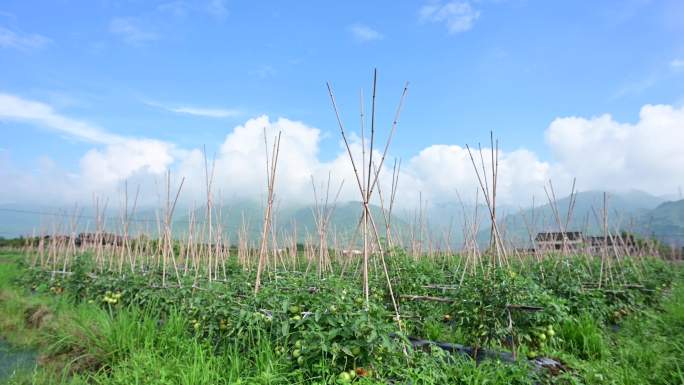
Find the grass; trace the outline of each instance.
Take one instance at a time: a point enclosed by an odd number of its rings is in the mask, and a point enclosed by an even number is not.
[[[585,315],[565,323],[559,333],[562,341],[558,354],[577,370],[574,376],[568,377],[568,383],[589,384],[626,384],[660,384],[665,385],[684,384],[684,277],[680,276],[670,295],[659,307],[638,312],[628,317],[617,327],[617,331],[601,329],[593,319]]]
[[[175,310],[162,316],[153,302],[144,307],[132,306],[119,307],[116,311],[88,302],[75,304],[63,296],[33,294],[13,283],[21,273],[16,255],[0,254],[0,332],[0,336],[16,346],[37,348],[41,355],[36,370],[16,374],[7,380],[8,384],[311,384],[336,383],[335,376],[314,376],[294,367],[287,355],[278,354],[270,339],[254,335],[250,336],[251,346],[246,350],[230,339],[198,338],[192,334],[187,315]],[[383,376],[408,384],[521,384],[544,383],[592,384],[684,384],[684,278],[680,275],[668,297],[656,307],[637,311],[624,318],[617,332],[605,327],[589,314],[581,314],[565,320],[558,328],[558,337],[550,347],[551,355],[560,357],[571,370],[556,377],[536,378],[525,363],[510,365],[489,361],[478,365],[472,360],[448,355],[440,351],[414,352],[408,357],[401,355],[390,356],[382,365]],[[427,327],[435,338],[443,334],[439,323]],[[363,384],[388,383],[368,379],[357,379],[354,383]],[[326,366],[325,358],[314,365]],[[41,319],[32,319],[38,313]]]
[[[289,371],[290,365],[275,354],[267,339],[259,339],[246,354],[233,345],[225,345],[219,350],[208,341],[198,339],[188,333],[188,319],[176,311],[160,321],[160,315],[154,311],[154,303],[144,309],[129,306],[114,313],[90,303],[73,304],[62,296],[32,295],[13,284],[20,273],[16,255],[0,254],[0,315],[0,335],[14,346],[38,348],[41,352],[40,367],[29,373],[18,373],[5,381],[9,384],[214,384],[289,384],[304,380]],[[28,326],[27,317],[39,309],[48,309],[46,315],[37,327]]]
[[[560,343],[564,351],[568,352],[583,360],[590,360],[601,359],[607,355],[607,348],[601,327],[589,314],[583,314],[579,317],[566,320],[559,331]]]

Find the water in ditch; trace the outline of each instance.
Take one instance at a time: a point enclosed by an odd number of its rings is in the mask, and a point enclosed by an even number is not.
[[[35,366],[37,358],[37,352],[33,350],[17,348],[12,346],[0,338],[0,383],[3,383],[15,374],[32,370]]]

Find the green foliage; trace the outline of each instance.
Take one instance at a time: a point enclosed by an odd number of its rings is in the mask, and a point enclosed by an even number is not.
[[[498,346],[512,340],[519,344],[524,342],[529,344],[544,345],[546,340],[545,328],[559,322],[565,315],[565,307],[554,301],[551,296],[533,282],[512,271],[501,269],[495,269],[469,278],[459,290],[460,301],[455,304],[452,311],[456,324],[466,331],[467,342],[477,347]],[[512,305],[533,305],[541,307],[541,311],[530,312],[516,308]]]
[[[625,260],[607,267],[600,289],[597,284],[600,274],[600,262],[582,257],[549,257],[541,261],[519,261],[508,266],[478,268],[463,274],[463,261],[456,257],[416,262],[397,252],[390,263],[395,293],[441,297],[443,302],[400,300],[403,333],[399,331],[383,275],[371,276],[371,302],[366,310],[360,281],[335,273],[324,278],[295,271],[271,271],[264,274],[261,292],[254,296],[253,275],[234,264],[225,265],[226,279],[211,283],[193,275],[181,276],[180,288],[173,273],[165,277],[167,286],[162,288],[162,272],[153,270],[133,274],[100,272],[92,267],[90,255],[78,256],[67,275],[26,268],[19,282],[34,294],[21,296],[11,284],[20,272],[15,263],[0,264],[0,311],[19,314],[0,322],[0,332],[14,327],[24,333],[33,333],[22,325],[31,301],[47,300],[57,316],[44,329],[48,356],[60,358],[60,382],[113,384],[134,383],[174,384],[203,383],[313,384],[348,383],[478,384],[579,383],[676,383],[684,355],[684,290],[676,288],[672,299],[662,303],[673,282],[682,282],[672,265],[656,259]],[[478,349],[515,350],[521,359],[514,365],[485,360],[480,366],[467,357],[457,357],[436,349],[415,351],[405,345],[405,335],[470,345]],[[524,357],[559,356],[574,370],[552,376],[532,371]],[[646,375],[646,364],[657,368],[662,374]],[[623,326],[617,334],[609,330],[615,322]]]
[[[564,320],[558,333],[561,342],[561,346],[563,350],[576,356],[581,359],[587,360],[600,359],[606,356],[607,352],[607,347],[604,341],[602,329],[598,323],[588,314],[584,314],[576,318],[571,318]]]
[[[403,383],[419,385],[456,384],[470,385],[481,384],[490,384],[494,385],[501,384],[535,384],[536,377],[530,373],[528,366],[523,363],[512,365],[494,361],[488,361],[478,364],[473,360],[462,357],[453,357],[439,350],[434,350],[430,352],[415,352],[411,357],[411,365],[407,365],[398,357],[392,362],[382,367],[380,374],[381,378],[397,379],[396,383]],[[359,384],[379,384],[383,382],[360,381]]]

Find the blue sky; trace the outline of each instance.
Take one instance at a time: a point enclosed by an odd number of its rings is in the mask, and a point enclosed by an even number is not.
[[[615,123],[638,125],[643,105],[672,106],[675,120],[664,132],[679,133],[684,126],[678,119],[684,100],[684,1],[532,1],[498,0],[333,2],[233,1],[8,1],[0,3],[0,93],[48,107],[56,114],[121,137],[156,139],[190,151],[206,144],[211,152],[218,151],[233,128],[265,113],[272,119],[283,117],[321,130],[316,152],[319,162],[332,162],[339,154],[339,136],[324,83],[331,80],[346,120],[353,129],[358,119],[358,93],[362,86],[368,97],[372,68],[379,68],[379,124],[388,127],[405,80],[410,82],[409,93],[391,155],[408,160],[430,146],[474,144],[488,139],[488,130],[494,130],[505,151],[527,150],[552,171],[568,161],[568,150],[549,144],[549,127],[556,118],[579,117],[588,121],[607,113]],[[0,116],[4,165],[14,173],[35,171],[47,159],[66,174],[79,173],[86,152],[107,146],[106,141],[93,142],[36,119],[10,111]],[[622,180],[630,177],[628,168],[625,177],[605,188],[628,188]],[[601,175],[588,175],[587,186],[594,188]],[[571,148],[576,150],[602,148],[581,143]],[[583,172],[566,168],[558,176]],[[671,187],[653,193],[667,194]]]

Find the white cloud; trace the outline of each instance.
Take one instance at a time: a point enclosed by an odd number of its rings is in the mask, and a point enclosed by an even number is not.
[[[77,201],[82,202],[88,201],[89,197],[80,193],[77,186],[66,171],[58,168],[57,164],[50,158],[42,156],[37,159],[34,165],[29,165],[29,170],[23,169],[13,163],[9,153],[0,153],[0,178],[12,181],[11,186],[0,189],[0,204],[15,204],[56,202],[60,203],[71,204]]]
[[[178,17],[182,17],[187,15],[189,6],[185,1],[179,0],[175,0],[171,1],[162,3],[157,6],[157,10],[161,12],[165,12],[173,15]]]
[[[456,0],[445,3],[437,2],[432,2],[421,7],[419,11],[419,17],[421,21],[428,22],[441,23],[445,24],[449,32],[453,34],[467,31],[471,29],[480,15],[479,11],[473,8],[469,2]]]
[[[480,187],[470,157],[466,148],[455,145],[431,145],[409,160],[406,172],[411,175],[412,183],[418,183],[415,187],[420,189],[423,194],[423,198],[433,203],[450,201],[457,202],[457,194],[468,197]],[[510,152],[499,152],[499,179],[497,183],[497,198],[499,202],[514,203],[523,201],[527,202],[533,193],[539,193],[550,176],[551,165],[538,159],[536,155],[524,149],[520,149]],[[492,152],[491,148],[483,148],[482,153],[486,170],[490,173]],[[471,148],[476,163],[479,169],[481,162],[479,151]],[[417,202],[416,190],[414,193],[413,202]],[[491,186],[491,176],[488,181]]]
[[[636,123],[619,122],[609,115],[594,117],[564,117],[553,120],[544,133],[552,160],[542,160],[535,153],[522,149],[500,152],[497,202],[516,206],[528,203],[532,195],[543,197],[543,185],[551,178],[556,186],[569,186],[572,177],[576,177],[580,190],[598,189],[609,191],[639,189],[655,194],[674,193],[684,178],[684,152],[680,149],[684,140],[684,106],[645,105]],[[0,93],[0,119],[34,124],[93,144],[93,148],[83,154],[77,170],[61,170],[55,162],[42,161],[36,173],[11,172],[18,167],[9,163],[7,150],[0,157],[0,175],[16,181],[10,188],[0,189],[0,201],[8,201],[43,195],[43,199],[59,200],[63,203],[90,199],[92,191],[115,196],[125,178],[142,184],[143,199],[150,203],[156,198],[154,181],[170,167],[175,177],[187,177],[181,198],[187,202],[201,202],[204,198],[204,162],[200,149],[180,147],[171,143],[148,138],[135,138],[118,135],[79,120],[62,115],[46,104]],[[345,179],[341,200],[359,200],[359,192],[346,150],[341,143],[332,159],[324,162],[319,154],[322,131],[303,122],[263,115],[248,120],[229,131],[216,154],[215,192],[226,198],[263,199],[266,187],[264,129],[270,144],[279,131],[282,137],[276,182],[276,197],[283,204],[312,202],[311,180],[311,174],[320,182],[332,171],[334,186]],[[399,182],[397,207],[415,207],[419,194],[431,203],[457,202],[457,190],[463,197],[472,197],[479,186],[466,148],[457,145],[435,144],[404,160]],[[382,191],[388,192],[391,172],[388,159],[381,172]],[[358,165],[361,157],[360,139],[350,133],[351,148]],[[490,168],[491,148],[482,148],[485,167]],[[478,152],[473,152],[479,165]],[[40,186],[50,185],[49,191]]]
[[[611,94],[611,99],[617,99],[629,95],[637,95],[652,87],[662,80],[660,73],[654,73],[638,80],[629,81],[624,84],[612,95]]]
[[[210,0],[206,7],[207,11],[212,15],[218,18],[222,18],[226,17],[228,13],[228,9],[226,4],[226,0]]]
[[[22,121],[27,121],[62,133],[81,140],[98,143],[111,143],[121,141],[121,137],[109,133],[97,127],[85,122],[78,120],[69,118],[59,114],[49,105],[39,102],[28,100],[9,94],[0,93],[0,118]]]
[[[671,68],[676,70],[683,69],[684,69],[684,59],[674,59],[669,63]]]
[[[145,104],[171,112],[196,116],[212,118],[225,118],[238,116],[242,113],[241,110],[224,108],[207,107],[187,106],[171,106],[152,101],[144,101]]]
[[[51,41],[49,38],[38,34],[27,34],[16,31],[0,26],[0,47],[17,49],[22,50],[29,50],[41,48]]]
[[[611,97],[611,99],[616,99],[630,95],[638,95],[658,84],[662,83],[674,76],[676,76],[679,71],[684,70],[684,59],[672,59],[667,65],[668,68],[661,68],[657,71],[654,71],[640,78],[630,79],[621,85]]]
[[[156,40],[160,37],[156,33],[146,30],[141,24],[139,20],[132,18],[115,18],[110,21],[109,27],[109,31],[113,34],[121,38],[126,42],[130,44],[137,45]]]
[[[270,65],[261,65],[259,67],[249,71],[249,74],[254,75],[258,77],[263,79],[274,76],[276,72],[276,70]]]
[[[80,159],[81,176],[90,186],[105,187],[116,187],[120,182],[137,174],[161,175],[174,163],[174,157],[172,153],[174,146],[169,143],[157,140],[147,139],[128,139],[123,141],[108,145],[102,149],[91,149]]]
[[[226,0],[209,0],[205,2],[181,0],[172,0],[159,4],[156,8],[158,11],[172,15],[176,17],[185,17],[192,13],[212,16],[219,19],[225,18],[229,13]]]
[[[229,109],[213,108],[207,108],[186,106],[184,107],[179,107],[171,109],[174,112],[205,117],[220,118],[233,117],[239,115],[241,111]]]
[[[152,139],[126,137],[111,133],[87,122],[65,116],[57,112],[50,106],[40,102],[28,100],[9,94],[0,94],[0,119],[31,124],[45,128],[81,141],[92,143],[97,146],[86,153],[80,161],[80,172],[74,176],[68,173],[53,174],[49,180],[58,180],[57,184],[50,184],[50,193],[70,196],[70,199],[77,200],[88,196],[93,191],[113,191],[122,180],[141,174],[157,175],[163,173],[173,162],[176,150],[174,144]],[[36,191],[13,191],[19,196],[36,193]],[[40,186],[39,183],[25,181],[26,186]],[[45,199],[52,199],[43,188],[38,189],[46,195]],[[64,186],[69,181],[72,186]],[[70,194],[61,194],[68,190]]]
[[[364,42],[379,40],[385,37],[380,33],[374,29],[368,26],[360,24],[354,24],[349,27],[349,30],[357,41]]]
[[[657,194],[664,194],[674,192],[684,179],[684,152],[681,147],[684,142],[684,107],[677,108],[669,105],[646,105],[641,108],[639,121],[633,124],[617,122],[608,114],[592,118],[573,117],[559,118],[553,121],[546,131],[545,136],[559,168],[569,175],[577,176],[582,186],[591,189],[615,189],[619,190],[638,189]]]
[[[278,132],[282,132],[276,182],[276,194],[286,202],[301,202],[309,199],[310,191],[310,177],[320,166],[318,155],[320,136],[320,130],[308,126],[303,123],[283,118],[272,120],[266,115],[247,120],[243,125],[236,126],[226,137],[218,153],[216,163],[217,180],[224,181],[216,185],[229,195],[243,198],[258,197],[264,192],[266,178],[264,128],[269,144],[273,143],[274,139]]]

